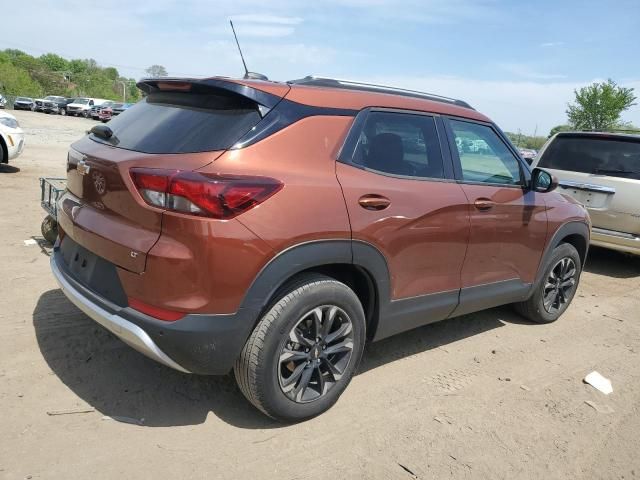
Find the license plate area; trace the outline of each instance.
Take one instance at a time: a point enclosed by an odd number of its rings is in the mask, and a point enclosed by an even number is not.
[[[589,208],[603,208],[607,205],[608,197],[613,194],[600,192],[571,188],[564,188],[564,192],[570,195],[579,202]]]
[[[128,306],[128,301],[121,284],[115,265],[96,255],[80,245],[67,235],[65,235],[60,246],[63,262],[69,275],[81,284],[98,295],[119,306],[124,307]]]

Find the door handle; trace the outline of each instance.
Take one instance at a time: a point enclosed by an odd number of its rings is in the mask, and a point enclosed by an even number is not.
[[[378,195],[371,194],[362,196],[358,201],[361,206],[366,209],[376,211],[382,210],[386,208],[390,205],[391,202],[388,198]]]
[[[487,198],[479,198],[475,200],[474,205],[476,209],[482,211],[486,211],[490,210],[495,206],[495,202]]]

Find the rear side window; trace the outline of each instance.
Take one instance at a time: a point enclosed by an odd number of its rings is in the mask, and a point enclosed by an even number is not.
[[[599,136],[577,136],[560,135],[551,142],[541,157],[538,166],[554,169],[592,174],[597,174],[627,178],[640,179],[640,139],[632,139],[610,138]]]
[[[463,180],[473,182],[516,185],[521,183],[521,173],[519,161],[493,129],[487,126],[474,123],[455,120],[449,120],[460,160]]]
[[[429,116],[386,112],[372,112],[367,117],[356,148],[353,162],[366,168],[388,174],[425,178],[444,178],[443,161],[434,118]]]
[[[213,93],[153,92],[144,99],[111,120],[108,124],[114,134],[108,141],[92,134],[91,139],[125,149],[147,153],[193,153],[228,149],[248,131],[260,121],[261,117],[255,103],[245,97],[220,91]]]

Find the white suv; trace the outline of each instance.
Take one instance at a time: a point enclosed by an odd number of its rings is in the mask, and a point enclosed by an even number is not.
[[[591,244],[629,253],[640,255],[640,135],[633,135],[616,133],[574,132],[564,132],[557,134],[549,140],[540,152],[532,166],[544,168],[554,174],[559,180],[560,189],[582,203],[589,211],[593,225],[591,239]]]

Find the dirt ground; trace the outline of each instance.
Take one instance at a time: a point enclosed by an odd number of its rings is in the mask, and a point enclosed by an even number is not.
[[[418,329],[369,346],[358,375],[334,408],[319,418],[297,425],[283,426],[265,418],[246,402],[230,377],[206,378],[180,374],[148,360],[119,341],[77,310],[59,291],[49,270],[49,250],[40,237],[39,176],[64,176],[67,147],[94,123],[90,120],[17,111],[17,117],[28,134],[25,152],[8,166],[0,167],[0,280],[4,288],[0,289],[0,478],[112,479],[117,478],[325,479],[532,478],[640,478],[640,297],[640,259],[593,248],[576,299],[567,313],[554,325],[531,325],[507,308],[494,309]],[[606,396],[581,381],[593,369],[613,380],[614,393]],[[24,245],[27,239],[36,239],[36,245]]]

